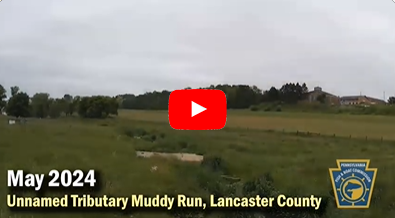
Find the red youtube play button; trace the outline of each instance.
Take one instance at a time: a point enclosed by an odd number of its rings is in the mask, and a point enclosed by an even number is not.
[[[221,129],[226,125],[227,109],[227,102],[225,93],[221,90],[195,89],[190,89],[188,90],[175,90],[170,94],[169,103],[169,123],[172,128],[180,130],[216,130]]]

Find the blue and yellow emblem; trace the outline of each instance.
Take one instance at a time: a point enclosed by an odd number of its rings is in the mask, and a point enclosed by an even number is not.
[[[366,159],[341,159],[337,161],[337,168],[330,168],[329,171],[334,192],[336,202],[339,209],[348,208],[369,208],[374,186],[377,173],[377,168],[369,168],[370,160]]]

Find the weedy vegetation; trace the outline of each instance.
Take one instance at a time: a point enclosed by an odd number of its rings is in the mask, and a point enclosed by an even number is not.
[[[95,169],[101,172],[102,188],[98,194],[121,196],[133,194],[184,194],[192,196],[207,196],[213,194],[225,196],[253,196],[257,194],[270,196],[280,193],[292,196],[306,196],[315,195],[323,197],[327,207],[323,214],[317,214],[280,210],[264,210],[260,212],[232,211],[215,211],[211,213],[199,213],[187,211],[152,213],[137,210],[133,214],[133,218],[189,217],[250,218],[254,217],[329,218],[359,218],[395,217],[395,193],[391,191],[395,182],[395,141],[395,119],[390,117],[331,114],[288,113],[250,111],[229,111],[227,127],[217,131],[175,131],[169,126],[166,112],[122,110],[117,117],[105,119],[84,119],[73,117],[62,117],[58,119],[30,119],[24,124],[8,125],[6,117],[0,115],[0,168],[4,175],[0,177],[0,201],[6,202],[7,189],[6,170],[11,169],[22,169],[37,173],[46,173],[53,169]],[[370,208],[365,210],[340,210],[335,207],[328,169],[336,166],[336,159],[366,158],[371,160],[371,167],[379,168]],[[11,213],[3,202],[0,206],[0,217],[18,218],[75,217],[92,218],[131,217],[131,214],[97,212],[83,213]],[[196,153],[205,156],[202,163],[189,163],[165,158],[137,158],[136,151],[148,151]],[[157,166],[157,170],[151,171],[152,166]]]

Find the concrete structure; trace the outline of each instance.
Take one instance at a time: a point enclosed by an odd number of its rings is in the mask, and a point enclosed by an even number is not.
[[[326,102],[332,105],[339,105],[340,103],[340,97],[330,93],[323,91],[321,87],[315,87],[314,90],[307,93],[307,101],[310,102],[314,102],[319,101],[316,99],[320,97],[318,96],[324,96],[325,98],[325,102]]]

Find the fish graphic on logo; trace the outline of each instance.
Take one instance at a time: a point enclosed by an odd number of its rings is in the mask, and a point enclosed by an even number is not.
[[[339,209],[354,208],[352,209],[363,208],[369,208],[370,204],[370,200],[372,195],[376,177],[377,173],[377,168],[369,168],[370,160],[365,159],[361,160],[362,159],[350,160],[344,159],[342,160],[337,160],[337,164],[338,168],[330,168],[329,171],[334,193],[336,202]]]

